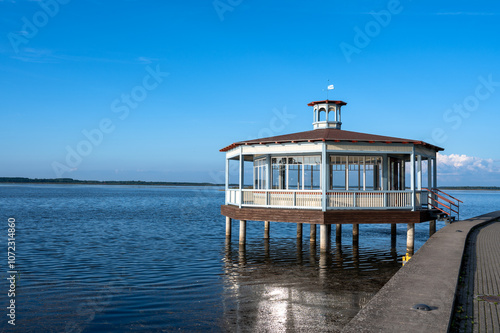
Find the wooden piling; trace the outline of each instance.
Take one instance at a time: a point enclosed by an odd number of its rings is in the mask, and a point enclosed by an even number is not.
[[[397,233],[397,227],[396,223],[392,223],[391,226],[391,248],[395,248],[396,247]]]
[[[310,224],[310,241],[311,243],[315,243],[316,241],[316,224]]]
[[[359,224],[353,224],[352,227],[352,237],[353,245],[355,245],[359,244]]]
[[[265,226],[264,229],[264,239],[269,239],[270,237],[270,221],[264,221]]]
[[[301,239],[302,241],[303,229],[303,224],[301,223],[297,223],[297,239]]]
[[[230,217],[226,217],[226,238],[231,238],[231,219]]]
[[[337,243],[341,243],[342,233],[342,224],[336,224],[336,241]]]

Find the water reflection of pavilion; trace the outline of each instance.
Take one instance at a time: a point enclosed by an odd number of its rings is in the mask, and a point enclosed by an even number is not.
[[[244,245],[236,245],[226,242],[224,261],[225,300],[223,326],[226,331],[268,332],[289,331],[338,331],[353,317],[390,278],[400,266],[395,249],[379,250],[360,248],[355,244],[347,245],[336,244],[327,252],[319,250],[314,242],[310,242],[308,246],[299,239],[295,245],[281,241],[277,242],[265,240],[260,244]]]

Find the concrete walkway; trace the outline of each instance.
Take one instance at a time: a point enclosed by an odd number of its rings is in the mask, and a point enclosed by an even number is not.
[[[451,331],[462,332],[500,332],[500,222],[493,222],[493,223],[482,226],[472,231],[467,242],[466,251],[460,279],[454,318],[451,327]]]
[[[450,328],[454,311],[454,305],[463,258],[469,233],[476,227],[489,223],[500,217],[500,210],[464,221],[455,222],[443,228],[433,235],[417,252],[404,267],[397,272],[391,279],[351,321],[342,332],[447,332]],[[417,310],[412,307],[418,304],[426,304],[432,311]],[[483,241],[486,245],[498,242],[498,238],[486,237]],[[496,268],[499,268],[500,251],[491,248],[486,251],[496,251]],[[476,281],[492,281],[497,278],[484,279],[484,275]]]

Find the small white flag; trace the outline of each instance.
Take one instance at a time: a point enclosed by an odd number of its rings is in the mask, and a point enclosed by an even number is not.
[[[334,85],[330,85],[326,88],[329,90],[333,90],[334,89]]]

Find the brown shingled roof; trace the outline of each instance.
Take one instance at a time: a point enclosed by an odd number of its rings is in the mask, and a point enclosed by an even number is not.
[[[222,152],[228,151],[238,146],[242,145],[291,143],[300,142],[330,141],[331,142],[355,142],[378,143],[396,143],[421,145],[437,151],[441,151],[445,149],[432,145],[422,141],[369,134],[335,129],[328,128],[326,129],[318,129],[302,132],[251,140],[237,142],[225,147],[220,150]]]

